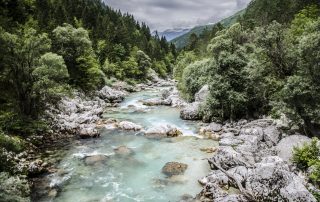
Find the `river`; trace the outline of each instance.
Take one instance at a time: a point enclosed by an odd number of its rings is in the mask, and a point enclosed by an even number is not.
[[[62,158],[57,165],[59,172],[47,176],[51,187],[58,187],[59,192],[53,201],[62,202],[76,201],[78,202],[101,201],[109,202],[113,201],[124,202],[161,202],[178,201],[182,195],[188,194],[194,196],[202,190],[197,180],[207,174],[210,170],[205,158],[212,156],[199,150],[203,148],[218,146],[214,141],[203,139],[197,135],[198,128],[200,123],[181,120],[179,117],[179,109],[163,106],[149,107],[142,105],[141,100],[160,96],[162,88],[152,89],[130,94],[117,108],[108,108],[103,116],[106,119],[113,118],[119,120],[126,120],[140,125],[147,129],[160,124],[169,124],[175,126],[185,134],[181,137],[166,139],[149,139],[140,134],[141,133],[102,129],[101,138],[85,140],[78,140],[69,145],[67,150],[65,150]],[[184,163],[189,165],[184,175],[169,179],[161,171],[162,167],[168,162],[172,161]],[[92,166],[85,163],[83,159],[86,156],[96,155],[101,154],[109,156],[107,163]],[[125,146],[131,149],[134,153],[128,157],[119,156],[114,154],[114,149],[120,146]]]

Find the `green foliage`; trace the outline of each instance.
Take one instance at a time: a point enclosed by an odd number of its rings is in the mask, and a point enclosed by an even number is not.
[[[196,60],[196,54],[195,56],[194,52],[181,52],[177,58],[175,66],[173,71],[173,75],[176,80],[180,81],[182,77],[183,72],[185,68]]]
[[[28,182],[25,176],[10,176],[8,173],[2,172],[0,174],[0,185],[1,183],[0,190],[0,196],[1,200],[5,201],[20,202],[26,202],[30,201],[30,190]]]
[[[16,137],[14,137],[4,134],[4,132],[0,130],[0,148],[4,148],[8,151],[17,152],[15,153],[20,152],[24,149],[24,143],[20,138]]]
[[[305,144],[301,147],[295,147],[293,151],[293,157],[292,159],[294,163],[298,166],[298,168],[305,170],[310,170],[309,177],[311,181],[319,186],[320,184],[320,148],[319,141],[317,138],[313,138],[310,144]],[[316,194],[318,193],[314,193],[315,197],[319,197],[320,196]]]
[[[42,55],[38,63],[37,67],[33,70],[32,74],[35,79],[33,86],[33,92],[35,97],[39,97],[41,99],[42,103],[46,103],[51,102],[58,99],[62,96],[68,93],[68,85],[66,85],[69,77],[68,71],[62,57],[56,54],[52,53],[47,53]]]
[[[178,85],[184,97],[188,100],[192,101],[194,98],[195,93],[197,93],[202,87],[204,85],[208,83],[210,78],[208,73],[211,69],[215,67],[214,61],[207,59],[205,59],[201,61],[198,61],[189,65],[184,69],[182,77]]]
[[[92,47],[92,43],[89,37],[88,31],[82,28],[75,28],[71,25],[65,23],[62,27],[60,26],[53,30],[53,36],[54,40],[53,47],[58,54],[62,55],[67,65],[69,74],[70,74],[71,84],[75,85],[81,88],[86,91],[99,88],[102,84],[104,75],[100,69],[100,67],[95,55]]]
[[[318,160],[319,162],[320,151],[319,142],[317,138],[314,138],[311,142],[310,144],[305,144],[301,147],[295,147],[293,151],[293,157],[292,161],[301,169],[306,169],[311,166],[315,164]]]
[[[0,40],[3,47],[2,51],[6,57],[3,58],[2,64],[5,68],[4,73],[5,79],[12,85],[8,87],[13,90],[14,99],[17,103],[17,109],[20,114],[28,116],[30,115],[35,116],[37,112],[35,108],[35,104],[36,100],[33,96],[33,87],[34,79],[32,73],[36,67],[38,63],[39,59],[44,53],[50,49],[51,42],[47,35],[48,34],[38,34],[35,29],[30,28],[26,27],[23,29],[18,31],[17,34],[13,34],[6,32],[0,33]]]

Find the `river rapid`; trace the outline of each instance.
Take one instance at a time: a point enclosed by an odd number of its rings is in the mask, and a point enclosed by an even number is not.
[[[197,135],[200,123],[182,120],[179,116],[179,109],[166,106],[144,106],[141,101],[151,98],[160,97],[162,88],[153,88],[155,89],[146,90],[128,95],[124,102],[121,103],[119,107],[106,109],[103,118],[108,119],[126,120],[140,125],[147,129],[154,126],[168,124],[176,127],[183,132],[183,136],[175,138],[157,139],[150,139],[138,132],[131,132],[116,130],[102,129],[101,137],[96,139],[78,140],[71,143],[64,152],[62,157],[56,166],[58,171],[46,177],[52,189],[57,190],[54,198],[44,198],[38,200],[40,201],[48,201],[67,202],[72,201],[83,202],[96,201],[107,202],[111,201],[124,202],[160,202],[179,201],[183,195],[189,195],[194,196],[202,190],[198,180],[210,171],[207,161],[203,159],[212,156],[199,149],[217,146],[217,142],[211,140],[203,139]],[[168,178],[161,172],[162,168],[167,162],[178,162],[187,164],[188,167],[184,175]],[[88,165],[84,160],[85,156],[102,155],[108,156],[108,160],[103,164]],[[114,149],[120,146],[126,146],[132,150],[133,154],[129,156],[116,155]]]

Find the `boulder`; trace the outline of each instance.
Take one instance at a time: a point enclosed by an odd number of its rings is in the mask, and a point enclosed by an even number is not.
[[[258,140],[261,141],[263,140],[264,133],[262,128],[258,126],[253,126],[255,127],[243,128],[240,130],[240,135],[247,135],[254,136],[258,137]]]
[[[91,138],[99,137],[100,136],[100,132],[96,129],[96,125],[94,124],[87,125],[83,124],[84,125],[80,125],[78,130],[78,134],[80,138],[84,139]]]
[[[180,175],[185,174],[183,173],[187,170],[188,166],[187,164],[176,162],[170,162],[166,163],[164,167],[162,169],[162,174],[163,172],[166,176],[170,177],[174,175]]]
[[[134,151],[126,146],[120,146],[116,148],[115,147],[114,151],[116,155],[125,156],[129,156],[134,154]]]
[[[215,162],[219,165],[226,170],[228,170],[234,167],[241,166],[248,166],[250,165],[243,156],[242,154],[236,151],[230,146],[221,146],[211,159],[211,160]]]
[[[98,155],[94,155],[85,157],[84,159],[84,163],[88,166],[94,166],[106,164],[106,163],[109,158],[109,157],[105,155],[100,154]]]
[[[98,93],[98,95],[101,99],[106,100],[110,102],[115,103],[123,101],[126,94],[125,93],[121,91],[115,90],[108,86],[104,86]]]
[[[215,199],[214,202],[249,202],[246,198],[246,197],[240,194],[232,194],[222,197],[220,197]]]
[[[314,202],[316,201],[312,195],[305,187],[301,179],[289,170],[288,165],[280,158],[276,156],[264,158],[260,163],[255,164],[255,168],[250,171],[247,178],[246,183],[246,189],[249,190],[257,201],[309,201]]]
[[[123,121],[117,124],[117,125],[120,129],[125,130],[129,130],[138,131],[142,130],[142,126],[136,124],[131,122],[125,121]]]
[[[149,98],[151,99],[144,100],[142,101],[143,105],[149,106],[153,106],[162,105],[163,103],[162,99],[160,98]]]
[[[291,135],[293,136],[289,136],[281,140],[276,147],[276,151],[278,156],[280,157],[285,161],[289,163],[291,163],[291,161],[293,153],[293,148],[302,146],[305,143],[310,143],[311,141],[312,140],[308,137],[301,135]]]
[[[195,94],[195,101],[198,102],[205,102],[207,97],[208,97],[209,93],[209,87],[208,85],[204,85],[200,90],[200,91]]]
[[[201,118],[199,108],[200,108],[200,104],[199,102],[196,102],[189,104],[181,110],[180,115],[181,118],[185,120],[200,120]]]
[[[270,147],[274,146],[279,142],[280,138],[280,133],[278,129],[277,130],[276,126],[269,126],[263,129],[264,134],[264,138],[263,138],[267,145]]]
[[[223,186],[228,184],[229,183],[229,179],[228,176],[221,171],[219,170],[212,170],[207,176],[203,178],[198,181],[203,186],[209,183],[213,183],[218,184]]]
[[[200,194],[197,195],[197,199],[204,202],[208,202],[215,201],[215,199],[219,198],[223,198],[228,196],[228,193],[219,186],[218,184],[214,183],[207,183],[203,188]]]
[[[145,133],[146,136],[150,138],[159,138],[172,137],[176,137],[182,135],[182,132],[176,128],[172,126],[168,125],[160,125],[148,129]]]

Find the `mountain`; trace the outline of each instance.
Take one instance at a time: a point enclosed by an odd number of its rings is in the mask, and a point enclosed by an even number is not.
[[[174,39],[187,33],[192,29],[189,28],[179,28],[175,29],[169,29],[162,32],[158,32],[158,34],[160,37],[164,37],[168,40],[166,41],[172,41]],[[152,33],[155,34],[155,33],[156,32]]]
[[[190,36],[194,33],[199,36],[205,29],[212,29],[213,26],[217,24],[218,23],[214,23],[212,24],[211,24],[200,26],[195,27],[188,32],[172,40],[172,43],[179,49],[184,48],[187,44],[187,42]],[[242,9],[244,10],[239,11],[233,15],[229,17],[218,22],[219,23],[221,23],[224,27],[228,27],[235,23],[239,17],[243,16],[245,13],[246,9]]]

